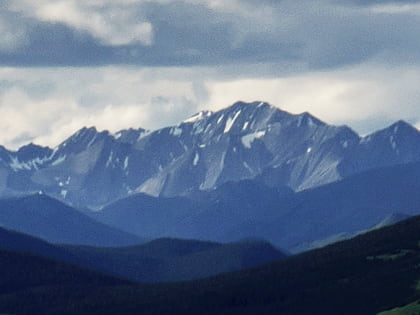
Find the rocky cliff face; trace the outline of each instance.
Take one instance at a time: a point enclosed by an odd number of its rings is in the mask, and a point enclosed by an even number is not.
[[[295,190],[300,190],[325,184],[371,168],[420,161],[420,132],[405,122],[398,122],[388,128],[362,138],[345,125],[340,127],[328,125],[307,113],[294,115],[262,102],[248,103],[238,102],[227,108],[216,112],[201,112],[176,125],[151,132],[141,129],[123,130],[115,134],[99,132],[94,128],[83,128],[54,149],[45,148],[30,144],[15,152],[0,148],[0,195],[13,195],[37,191],[42,191],[75,206],[98,208],[108,203],[136,192],[141,192],[156,196],[171,196],[184,195],[199,190],[210,190],[229,181],[257,178],[272,186],[280,187],[286,185]]]

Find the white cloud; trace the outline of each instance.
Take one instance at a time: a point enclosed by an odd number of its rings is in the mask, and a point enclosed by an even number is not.
[[[376,14],[400,14],[419,15],[420,13],[420,4],[418,3],[405,3],[401,4],[395,3],[389,3],[387,4],[380,4],[367,8],[367,9]]]
[[[213,104],[213,108],[219,108],[222,103],[228,104],[240,99],[246,101],[260,100],[269,102],[293,113],[308,111],[329,123],[336,124],[349,124],[363,133],[382,127],[394,120],[403,119],[413,122],[420,117],[420,91],[417,86],[420,79],[420,68],[398,68],[388,69],[372,67],[364,65],[356,68],[337,71],[307,73],[289,77],[265,79],[246,79],[210,82],[207,86],[210,94],[209,104]]]
[[[95,126],[101,130],[107,129],[113,132],[130,127],[152,129],[171,124],[175,124],[197,111],[196,98],[192,82],[183,80],[168,80],[159,70],[147,69],[143,70],[126,68],[106,67],[107,68],[29,69],[16,69],[10,68],[0,69],[0,81],[7,82],[7,86],[0,94],[0,144],[4,145],[9,148],[16,148],[31,139],[36,143],[45,145],[54,146],[77,130],[85,126]],[[41,91],[34,91],[33,87],[39,85]]]
[[[84,126],[95,126],[101,130],[106,129],[114,132],[128,127],[153,129],[176,124],[198,111],[204,109],[218,110],[239,100],[250,101],[266,101],[292,113],[308,111],[329,123],[349,125],[362,133],[371,132],[399,119],[404,119],[415,124],[420,121],[420,91],[417,86],[420,79],[420,68],[386,68],[364,64],[354,68],[339,71],[304,73],[287,77],[265,78],[242,75],[238,78],[223,76],[223,68],[219,73],[213,68],[148,68],[120,67],[80,68],[18,68],[0,68],[0,144],[14,149],[32,139],[36,143],[54,146]]]
[[[117,3],[109,1],[56,0],[58,1],[45,0],[40,0],[35,2],[30,0],[20,0],[13,3],[11,9],[17,12],[22,13],[28,17],[35,18],[45,22],[62,23],[79,30],[87,32],[104,43],[110,45],[122,45],[139,43],[145,45],[150,45],[153,41],[153,28],[151,24],[141,16],[135,6],[136,2],[132,1],[120,1]]]

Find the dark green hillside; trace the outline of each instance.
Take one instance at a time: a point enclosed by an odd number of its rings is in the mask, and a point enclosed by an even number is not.
[[[95,272],[72,265],[29,254],[5,250],[0,250],[0,294],[2,298],[2,302],[0,306],[0,313],[24,314],[40,314],[44,313],[44,306],[48,305],[48,312],[55,312],[56,308],[60,309],[68,303],[74,303],[74,299],[82,298],[79,295],[80,289],[85,290],[94,290],[95,288],[102,287],[106,288],[129,284],[128,282],[110,277],[100,273]],[[10,308],[8,301],[9,297],[13,300],[17,299],[21,301],[12,307],[13,312],[4,311]],[[33,290],[34,294],[23,299],[26,290]],[[56,300],[51,300],[49,295],[56,294],[61,297]],[[72,293],[72,300],[65,297],[68,293]]]
[[[96,289],[81,287],[78,291],[71,288],[64,288],[60,291],[48,286],[41,289],[27,286],[26,290],[19,292],[4,287],[0,299],[0,311],[8,313],[30,314],[35,304],[43,314],[238,314],[311,314],[370,315],[408,305],[419,299],[418,284],[420,280],[420,217],[417,216],[394,225],[359,236],[353,239],[301,254],[276,263],[250,270],[232,273],[197,281],[136,287],[130,286],[115,288],[98,285]]]

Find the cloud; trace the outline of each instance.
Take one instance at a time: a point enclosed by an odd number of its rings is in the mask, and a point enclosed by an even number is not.
[[[156,128],[177,123],[200,109],[220,109],[240,99],[248,101],[263,100],[295,113],[309,111],[332,124],[349,124],[361,133],[368,133],[400,118],[416,124],[420,120],[418,83],[420,78],[420,1],[374,0],[301,0],[234,0],[230,1],[212,0],[65,0],[0,0],[0,143],[14,148],[30,140],[53,146],[84,125],[95,125],[100,129],[116,130],[131,127]]]
[[[420,15],[420,2],[416,3],[403,3],[405,2],[399,3],[392,2],[390,3],[379,3],[371,7],[371,11],[377,14],[395,15],[399,14],[406,15],[412,15],[410,16],[416,15]]]
[[[0,52],[0,64],[15,66],[92,66],[102,65],[173,66],[239,66],[275,64],[280,65],[287,64],[288,71],[331,69],[360,64],[372,60],[382,64],[409,62],[418,64],[420,55],[420,16],[407,9],[392,13],[389,8],[399,7],[401,2],[395,3],[375,1],[371,6],[347,5],[356,1],[301,0],[263,1],[239,0],[224,2],[217,0],[127,0],[118,2],[106,0],[85,1],[77,0],[58,1],[44,0],[37,1],[17,0],[9,3],[0,15],[1,20],[14,13],[15,29],[23,30],[21,35],[13,37],[9,31],[4,31],[4,47],[11,47]],[[402,8],[411,8],[418,4],[404,3]],[[12,49],[24,45],[25,49]],[[282,67],[275,67],[276,72]],[[385,7],[388,13],[384,14]]]
[[[262,79],[253,78],[223,81],[215,81],[208,83],[207,87],[211,96],[208,103],[213,105],[213,109],[220,109],[222,102],[232,103],[238,100],[251,101],[259,100],[268,102],[292,113],[310,112],[328,123],[338,125],[347,124],[363,135],[384,127],[399,119],[403,119],[414,124],[420,119],[419,105],[420,94],[417,83],[420,79],[420,68],[380,68],[376,66],[366,65],[350,69],[326,72],[314,72],[280,78]]]
[[[153,38],[153,32],[152,25],[141,16],[135,6],[135,2],[122,1],[117,4],[109,1],[99,1],[63,0],[52,1],[48,0],[42,0],[34,2],[27,0],[20,0],[15,2],[11,6],[12,11],[18,12],[30,18],[35,18],[43,22],[56,23],[60,23],[74,29],[87,32],[103,44],[112,46],[125,45],[139,43],[143,45],[151,45]]]
[[[18,24],[15,19],[16,15],[13,14],[11,15],[0,15],[0,52],[10,53],[15,51],[21,48],[25,45],[27,41],[26,32],[25,28]]]
[[[30,141],[44,145],[55,146],[83,126],[95,126],[101,130],[107,129],[113,132],[131,127],[138,128],[155,129],[170,125],[175,125],[200,110],[219,110],[239,100],[250,101],[265,101],[293,113],[308,111],[331,124],[348,124],[363,135],[386,126],[399,119],[404,119],[414,124],[420,122],[420,113],[418,109],[420,72],[419,67],[383,67],[376,64],[365,64],[360,66],[340,70],[308,72],[281,77],[239,76],[226,76],[223,72],[217,73],[212,67],[176,68],[97,67],[93,68],[0,68],[0,144],[10,148],[16,148]]]
[[[399,4],[406,4],[419,3],[420,1],[418,0],[335,0],[335,2],[340,3],[346,4],[350,4],[362,6],[368,6],[384,4],[394,4],[392,5]]]
[[[0,127],[0,144],[10,148],[16,148],[30,141],[53,147],[79,129],[85,126],[95,126],[99,129],[113,132],[131,127],[153,129],[177,123],[198,110],[196,95],[192,82],[178,79],[169,79],[173,70],[169,70],[164,74],[151,69],[142,70],[111,67],[106,68],[30,69],[5,68],[0,70],[0,102],[0,115],[2,123]]]

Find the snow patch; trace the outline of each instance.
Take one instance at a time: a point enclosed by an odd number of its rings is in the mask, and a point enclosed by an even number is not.
[[[122,134],[122,132],[120,131],[116,132],[118,133],[111,134],[112,137],[117,140],[120,138],[121,138]]]
[[[64,198],[65,199],[68,193],[68,191],[66,190],[61,190],[60,195],[61,193],[62,198]]]
[[[200,158],[198,153],[196,151],[195,156],[193,161],[193,165],[196,166],[198,163]]]
[[[360,139],[360,144],[362,144],[367,143],[371,141],[371,136],[369,135],[370,136],[365,136]]]
[[[250,149],[254,140],[258,139],[266,135],[266,131],[259,131],[257,132],[256,132],[249,134],[246,135],[241,138],[241,141],[245,148],[246,148]]]
[[[58,165],[62,163],[66,160],[67,156],[65,155],[63,155],[61,156],[52,162],[51,165],[54,166]]]
[[[312,149],[312,147],[308,147],[306,152],[309,153],[311,153]]]
[[[111,152],[106,163],[106,167],[109,167],[112,162],[113,158],[113,151],[111,151]]]
[[[124,165],[123,169],[126,170],[128,167],[129,157],[126,157],[124,161]]]
[[[311,127],[317,126],[316,125],[314,121],[310,116],[308,119],[308,125]]]
[[[390,136],[390,143],[392,147],[393,150],[396,150],[397,145],[395,140],[394,136]]]
[[[87,147],[89,147],[93,144],[97,137],[97,134],[95,134],[92,139],[91,139],[87,145]]]
[[[247,122],[244,123],[242,130],[246,130],[249,124],[248,120]]]
[[[252,169],[247,162],[243,162],[243,166],[252,174],[254,173]]]
[[[208,124],[204,131],[204,133],[208,133],[209,131],[212,126],[212,124]]]
[[[222,121],[224,117],[223,113],[218,119],[217,122],[217,124],[220,124],[221,120]]]
[[[24,170],[31,170],[33,169],[38,170],[40,165],[41,165],[45,162],[48,161],[48,158],[42,158],[44,159],[36,158],[36,159],[25,162],[21,162],[18,158],[10,156],[12,162],[8,165],[15,171]]]
[[[229,132],[233,125],[236,120],[240,114],[241,112],[241,110],[237,111],[233,118],[229,117],[227,121],[225,126],[224,133],[225,133]]]
[[[198,113],[183,121],[185,123],[193,123],[203,119],[210,116],[213,113],[210,111],[202,111]]]
[[[146,131],[140,132],[139,137],[138,135],[137,141],[138,141],[145,137],[151,133],[151,131],[147,130]]]
[[[180,136],[182,134],[183,130],[181,128],[175,127],[173,128],[171,128],[170,134],[174,136]]]

